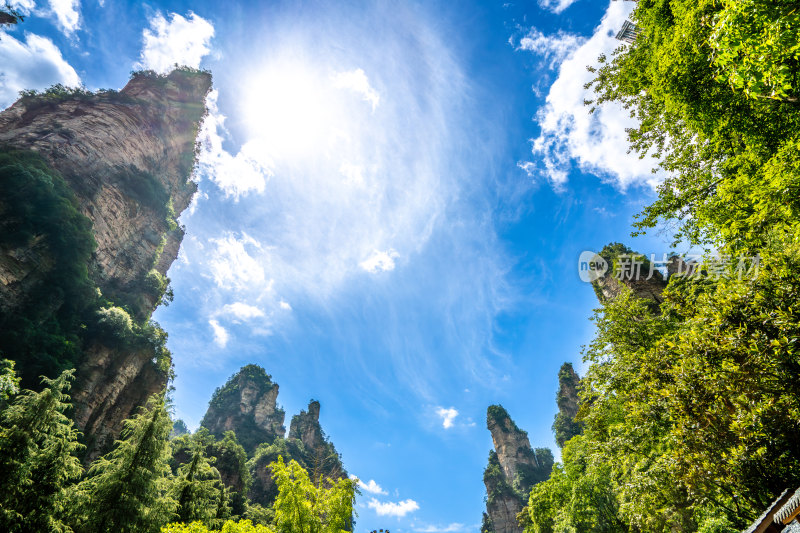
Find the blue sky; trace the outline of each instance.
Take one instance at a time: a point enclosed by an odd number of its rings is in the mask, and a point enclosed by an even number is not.
[[[624,130],[631,120],[622,109],[606,106],[590,117],[583,104],[588,65],[619,44],[612,36],[632,7],[629,1],[543,0],[520,3],[478,2],[125,2],[114,0],[16,1],[28,16],[22,25],[0,34],[0,107],[11,105],[19,89],[83,83],[90,89],[123,87],[132,68],[169,69],[175,62],[211,69],[214,81],[198,173],[199,193],[181,220],[188,230],[180,256],[170,272],[176,300],[154,316],[169,333],[177,374],[174,396],[177,415],[196,427],[214,390],[244,363],[262,364],[281,386],[279,400],[289,419],[315,397],[322,403],[321,422],[353,474],[370,483],[359,499],[357,532],[386,528],[399,532],[478,531],[483,505],[482,475],[491,441],[485,426],[486,406],[501,402],[535,445],[556,448],[550,429],[556,407],[557,369],[566,360],[582,369],[581,348],[592,336],[593,291],[577,277],[577,257],[612,241],[622,241],[645,253],[664,253],[668,247],[657,234],[631,239],[631,217],[652,198],[659,176],[650,173],[651,162],[626,153]]]

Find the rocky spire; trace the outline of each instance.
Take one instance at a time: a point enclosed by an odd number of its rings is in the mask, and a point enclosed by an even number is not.
[[[307,450],[312,450],[317,449],[324,445],[324,440],[321,427],[319,422],[320,404],[317,400],[311,400],[306,411],[302,411],[297,415],[293,416],[290,424],[289,439],[298,439],[303,443]]]
[[[548,478],[554,462],[551,451],[546,448],[533,449],[530,444],[527,433],[517,426],[501,405],[491,405],[487,411],[487,428],[491,433],[494,449],[490,452],[488,465],[484,473],[484,481],[487,492],[487,508],[482,529],[486,533],[521,533],[523,529],[515,518],[524,506],[531,488],[535,484]]]
[[[251,455],[259,444],[265,443],[270,444],[277,438],[283,438],[285,434],[284,420],[285,416],[283,409],[277,407],[278,384],[272,382],[271,377],[263,368],[257,365],[247,365],[234,375],[230,377],[224,386],[217,389],[213,395],[201,425],[220,438],[226,431],[233,430],[244,449]]]
[[[552,428],[554,432],[556,442],[562,448],[566,442],[574,436],[582,433],[582,424],[576,420],[579,408],[579,396],[580,378],[573,368],[571,363],[566,362],[561,367],[559,373],[559,390],[556,397],[558,409]]]

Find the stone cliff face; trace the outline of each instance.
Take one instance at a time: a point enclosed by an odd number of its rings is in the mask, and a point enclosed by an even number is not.
[[[553,465],[553,456],[549,449],[543,448],[532,449],[527,433],[519,429],[502,406],[494,405],[487,409],[487,428],[491,433],[494,448],[490,453],[488,465],[484,473],[484,481],[487,492],[487,506],[482,531],[486,533],[519,533],[523,531],[516,518],[526,503],[528,494],[533,485],[548,478]]]
[[[276,405],[279,387],[263,369],[256,365],[249,365],[244,367],[227,381],[225,385],[215,391],[201,425],[220,438],[225,431],[234,430],[238,439],[250,456],[259,444],[265,443],[270,444],[277,438],[283,438],[285,434],[284,420],[286,413]]]
[[[89,220],[96,247],[88,266],[89,277],[105,298],[129,309],[137,323],[145,323],[161,300],[161,293],[143,288],[150,279],[161,280],[176,257],[184,233],[174,219],[187,207],[196,188],[189,178],[193,168],[196,132],[205,111],[205,97],[211,86],[210,74],[187,70],[177,70],[167,76],[136,74],[122,91],[102,91],[97,93],[57,91],[24,97],[0,114],[0,151],[19,150],[36,152],[61,176],[73,194],[80,213]],[[106,340],[89,336],[82,337],[82,354],[72,395],[77,426],[89,436],[89,459],[118,435],[123,423],[149,395],[164,388],[169,374],[155,364],[153,348],[111,346]],[[0,246],[0,314],[14,315],[42,280],[59,268],[43,239],[35,237],[20,246]],[[63,303],[53,296],[53,313]],[[0,219],[5,209],[0,197]]]
[[[288,439],[298,439],[303,445],[305,452],[305,459],[310,476],[317,482],[324,478],[335,479],[345,478],[347,474],[342,465],[341,460],[333,445],[326,438],[319,422],[320,405],[318,401],[312,400],[309,404],[307,411],[303,411],[292,417]]]

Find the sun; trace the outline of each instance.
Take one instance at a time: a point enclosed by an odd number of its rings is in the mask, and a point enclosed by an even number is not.
[[[337,127],[342,125],[344,112],[341,97],[332,87],[330,77],[325,75],[324,70],[298,61],[280,60],[263,66],[248,84],[242,111],[248,136],[269,149],[271,157],[278,159],[308,157],[326,147],[335,136]]]

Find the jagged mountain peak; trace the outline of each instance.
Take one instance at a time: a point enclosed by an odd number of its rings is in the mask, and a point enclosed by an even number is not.
[[[207,411],[201,423],[205,427],[213,434],[219,436],[230,430],[235,431],[238,440],[250,455],[260,443],[271,443],[278,437],[283,438],[285,434],[284,420],[286,412],[277,406],[278,384],[273,382],[271,376],[260,366],[252,364],[243,367],[214,392]]]

